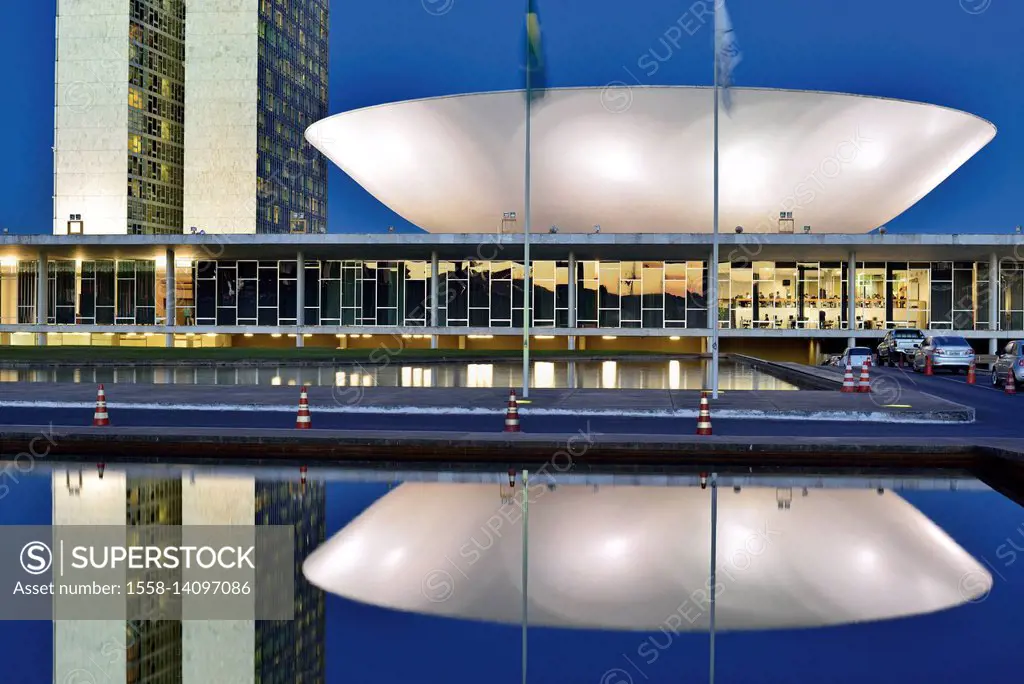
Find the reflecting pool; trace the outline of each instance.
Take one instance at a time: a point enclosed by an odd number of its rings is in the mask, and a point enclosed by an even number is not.
[[[522,364],[509,362],[401,364],[397,362],[380,365],[353,364],[328,367],[299,367],[295,366],[259,367],[168,366],[52,368],[0,370],[0,382],[46,382],[186,384],[203,385],[280,385],[414,387],[513,387],[522,385]],[[658,362],[641,362],[618,360],[563,362],[536,361],[531,364],[531,388],[667,389],[691,390],[704,388],[706,364],[698,360],[673,360]],[[797,390],[796,386],[744,364],[723,362],[720,367],[720,387],[724,390]]]
[[[1024,600],[1024,516],[1018,506],[971,478],[727,476],[703,484],[697,475],[531,475],[521,473],[436,473],[284,468],[245,468],[47,464],[40,461],[4,484],[0,520],[3,525],[183,525],[284,525],[295,532],[294,620],[281,622],[235,620],[0,622],[19,649],[4,680],[21,683],[129,681],[148,666],[170,681],[255,681],[335,682],[520,682],[525,606],[528,681],[602,683],[708,681],[712,498],[716,509],[716,669],[718,681],[795,682],[995,681],[1019,663],[1020,606]]]

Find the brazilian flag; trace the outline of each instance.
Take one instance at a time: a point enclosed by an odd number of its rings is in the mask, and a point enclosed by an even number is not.
[[[537,8],[537,0],[527,0],[527,10],[525,26],[526,30],[525,42],[526,52],[526,89],[528,98],[535,99],[543,96],[546,84],[541,25]]]

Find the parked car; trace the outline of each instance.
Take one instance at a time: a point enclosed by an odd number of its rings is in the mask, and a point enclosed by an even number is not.
[[[913,364],[914,371],[923,371],[930,357],[933,370],[947,369],[954,373],[965,371],[975,359],[975,353],[969,343],[965,338],[957,336],[929,336],[916,348]]]
[[[1005,384],[1008,374],[1012,370],[1014,377],[1015,385],[1024,382],[1024,340],[1017,340],[1007,343],[1003,353],[998,356],[992,367],[991,381],[993,386]]]
[[[896,329],[888,331],[877,347],[879,365],[895,366],[901,358],[906,359],[912,358],[916,351],[915,345],[920,345],[926,337],[922,331],[917,329]]]
[[[853,370],[858,371],[865,362],[873,356],[871,349],[867,347],[851,347],[846,349],[840,358],[837,365],[845,370],[848,360]]]

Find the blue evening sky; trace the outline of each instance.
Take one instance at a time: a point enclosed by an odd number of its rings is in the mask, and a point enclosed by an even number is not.
[[[1018,160],[1024,155],[1024,63],[1020,50],[1020,27],[1024,25],[1024,4],[1015,0],[892,0],[880,3],[861,0],[729,0],[730,13],[745,57],[736,74],[737,85],[830,90],[917,100],[958,108],[987,118],[999,128],[997,138],[926,198],[888,226],[893,230],[939,232],[1003,232],[1024,221],[1024,170]],[[332,3],[331,112],[410,98],[521,87],[522,0],[377,0]],[[711,83],[712,33],[706,26],[676,47],[662,41],[695,0],[540,0],[550,86],[597,86],[630,79],[626,68],[648,85]],[[6,3],[0,11],[0,64],[4,65],[4,105],[0,110],[0,147],[6,154],[0,169],[0,225],[14,232],[50,232],[52,183],[54,0]],[[331,232],[375,232],[407,224],[333,167],[329,187],[329,225]],[[664,60],[652,75],[637,63],[650,64],[652,50]]]

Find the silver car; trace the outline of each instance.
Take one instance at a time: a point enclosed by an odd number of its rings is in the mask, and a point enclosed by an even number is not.
[[[929,336],[916,348],[913,363],[914,371],[922,371],[926,368],[927,359],[931,358],[931,365],[934,370],[946,369],[954,373],[967,370],[975,358],[975,352],[966,339],[958,336]]]
[[[998,386],[1004,384],[1011,369],[1014,375],[1015,385],[1024,382],[1024,340],[1017,340],[1007,343],[1003,353],[999,355],[993,365],[991,378],[992,386]]]

